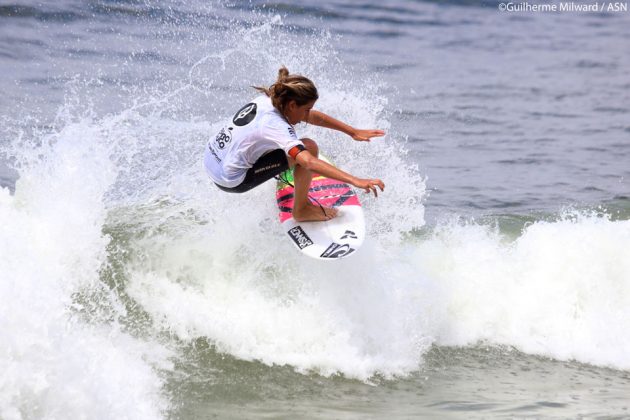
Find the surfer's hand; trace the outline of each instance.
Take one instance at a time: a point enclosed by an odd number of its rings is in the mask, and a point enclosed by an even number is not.
[[[368,193],[373,192],[376,198],[378,196],[377,187],[382,191],[384,191],[384,183],[379,179],[357,179],[353,184],[355,187],[363,189]]]
[[[351,135],[352,138],[357,141],[367,141],[369,142],[372,137],[380,137],[385,135],[385,132],[383,130],[371,129],[354,129]]]

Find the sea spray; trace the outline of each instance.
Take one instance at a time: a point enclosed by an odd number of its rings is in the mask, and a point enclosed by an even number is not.
[[[0,252],[2,341],[0,361],[4,373],[0,382],[0,417],[8,419],[43,417],[114,417],[159,418],[168,407],[162,395],[159,369],[167,368],[168,351],[157,343],[137,339],[124,332],[121,326],[89,314],[94,323],[87,324],[81,319],[82,305],[77,296],[88,291],[105,298],[110,297],[99,279],[99,270],[106,260],[105,249],[109,239],[100,232],[106,212],[103,201],[104,194],[116,177],[115,168],[109,160],[99,121],[78,118],[60,124],[60,129],[33,139],[35,148],[22,144],[21,155],[15,157],[20,163],[20,175],[14,197],[5,188],[0,191],[1,246]],[[99,302],[110,308],[108,317],[116,318],[121,307],[114,296],[111,302]]]
[[[366,195],[362,197],[369,217],[368,227],[373,236],[353,261],[340,265],[325,266],[301,258],[278,230],[271,182],[243,195],[228,195],[215,188],[196,164],[169,165],[166,157],[154,152],[176,137],[175,154],[195,143],[201,155],[206,138],[191,132],[186,137],[178,130],[193,125],[161,118],[159,134],[144,115],[150,106],[140,112],[131,126],[144,133],[142,153],[154,159],[130,161],[129,171],[137,176],[128,181],[146,191],[150,203],[125,200],[125,206],[111,209],[108,229],[126,229],[125,242],[120,244],[121,254],[111,258],[127,258],[122,273],[128,294],[150,314],[159,327],[185,342],[204,337],[222,351],[246,360],[261,360],[269,364],[290,364],[300,372],[316,371],[327,375],[338,372],[366,380],[378,371],[385,375],[402,374],[415,370],[428,343],[417,325],[425,325],[425,319],[400,287],[389,287],[387,280],[393,274],[410,268],[388,268],[390,258],[398,259],[397,248],[404,234],[423,225],[424,181],[416,171],[404,162],[404,145],[395,136],[367,143],[355,142],[345,135],[310,127],[297,127],[300,134],[313,137],[320,143],[320,149],[341,167],[359,175],[383,177],[388,189],[378,200]],[[278,66],[285,63],[290,69],[313,77],[322,90],[321,109],[362,128],[388,127],[384,98],[378,94],[379,85],[368,80],[353,82],[335,59],[326,37],[303,48],[295,48],[293,36],[275,22],[242,31],[231,47],[199,61],[190,75],[214,81],[210,88],[227,83],[229,89],[217,104],[226,109],[216,114],[207,136],[255,93],[242,87],[274,81]],[[170,187],[175,176],[182,181],[177,192]],[[265,38],[249,35],[265,30]],[[209,91],[216,96],[225,89]]]

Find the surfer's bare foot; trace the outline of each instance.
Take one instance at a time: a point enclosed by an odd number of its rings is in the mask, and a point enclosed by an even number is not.
[[[329,220],[337,216],[339,210],[332,208],[326,207],[322,207],[308,203],[306,206],[299,208],[294,208],[292,214],[294,219],[299,222],[312,221],[324,221]]]

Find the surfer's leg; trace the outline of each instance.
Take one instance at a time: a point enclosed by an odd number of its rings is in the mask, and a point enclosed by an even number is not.
[[[312,172],[297,164],[294,170],[294,197],[293,218],[298,221],[322,221],[331,219],[337,215],[337,209],[324,207],[311,203],[308,197],[308,192],[313,176]],[[309,153],[318,158],[318,147],[316,142],[307,138],[300,139]]]

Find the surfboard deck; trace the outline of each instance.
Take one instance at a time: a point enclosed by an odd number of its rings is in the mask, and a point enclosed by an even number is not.
[[[365,221],[362,207],[356,194],[348,184],[316,174],[312,180],[309,191],[309,196],[314,205],[320,204],[325,207],[338,208],[338,215],[329,221],[305,222],[296,222],[291,215],[294,203],[293,170],[289,169],[280,176],[281,180],[277,181],[276,196],[281,226],[298,250],[309,257],[326,260],[344,258],[355,253],[364,241],[365,235]],[[319,157],[329,163],[325,157]]]

